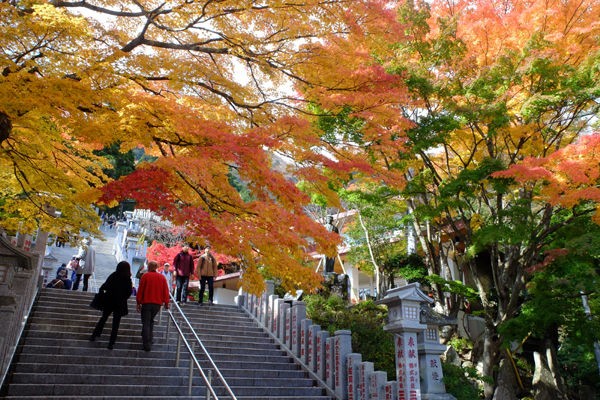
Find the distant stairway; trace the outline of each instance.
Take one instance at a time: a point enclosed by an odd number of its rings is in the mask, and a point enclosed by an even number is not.
[[[164,311],[160,323],[155,324],[152,352],[143,352],[141,344],[141,322],[132,297],[129,304],[130,314],[122,319],[118,338],[113,350],[106,349],[112,318],[108,320],[101,337],[92,342],[87,341],[101,313],[88,307],[93,294],[55,289],[42,289],[30,316],[0,396],[7,399],[206,399],[207,388],[195,368],[191,396],[188,395],[189,371],[190,359],[181,347],[181,359],[176,367],[178,335],[172,325],[167,333],[168,314]],[[285,352],[277,347],[272,339],[241,310],[233,306],[185,304],[182,308],[237,399],[272,400],[321,400],[330,399]],[[219,399],[230,398],[216,380],[212,382]],[[204,357],[196,350],[197,356],[206,374],[211,367]]]

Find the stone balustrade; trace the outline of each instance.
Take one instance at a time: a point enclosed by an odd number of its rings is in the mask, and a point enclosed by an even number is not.
[[[53,275],[51,269],[42,267],[48,233],[38,232],[34,239],[29,235],[18,235],[13,238],[0,233],[0,322],[0,380],[0,384],[3,382],[18,344],[20,336],[29,316],[29,312],[38,290],[44,284],[45,274]]]
[[[440,356],[446,348],[438,342],[437,327],[420,320],[421,305],[433,301],[421,291],[418,282],[390,290],[381,302],[389,308],[389,323],[383,328],[394,334],[397,380],[388,381],[386,372],[374,370],[373,363],[362,360],[361,354],[352,353],[351,332],[347,330],[337,330],[333,336],[306,317],[306,304],[302,301],[282,299],[273,294],[274,287],[272,282],[267,282],[267,288],[261,296],[251,295],[240,290],[236,303],[256,319],[316,380],[326,387],[330,395],[341,400],[451,400],[456,398],[445,392]]]

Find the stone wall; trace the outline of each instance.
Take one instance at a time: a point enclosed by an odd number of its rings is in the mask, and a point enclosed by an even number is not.
[[[33,238],[27,234],[15,237],[9,237],[5,235],[0,236],[0,369],[0,384],[3,382],[20,337],[27,320],[31,307],[39,289],[43,283],[42,266],[48,235],[44,233],[38,233],[37,237]]]

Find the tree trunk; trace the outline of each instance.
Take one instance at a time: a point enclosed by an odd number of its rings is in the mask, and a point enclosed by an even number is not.
[[[484,376],[489,378],[484,383],[484,393],[485,399],[497,398],[494,395],[497,381],[496,371],[495,370],[500,363],[501,358],[500,349],[500,343],[496,329],[496,328],[487,322],[483,340],[484,344],[482,358],[482,372]]]
[[[510,361],[505,357],[500,363],[497,379],[497,385],[494,392],[493,400],[517,400],[518,385],[515,373]]]
[[[383,296],[380,277],[380,268],[375,259],[373,252],[372,246],[368,229],[365,225],[360,212],[358,212],[359,221],[364,232],[371,261],[374,267],[375,285],[377,290],[377,294],[376,298],[380,300]]]
[[[534,391],[534,400],[564,400],[568,399],[562,379],[558,370],[558,366],[555,347],[551,339],[545,339],[541,347],[540,351],[535,351],[534,354],[535,369],[532,383]]]
[[[9,116],[3,112],[1,110],[0,113],[0,144],[4,141],[9,138],[12,130],[12,124]]]

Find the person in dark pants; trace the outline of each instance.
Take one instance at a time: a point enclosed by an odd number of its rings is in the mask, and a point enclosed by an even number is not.
[[[102,311],[102,315],[97,323],[93,332],[88,340],[93,341],[101,335],[105,324],[110,314],[113,314],[111,333],[107,348],[112,350],[117,338],[121,317],[128,314],[127,300],[132,295],[131,267],[127,261],[122,261],[117,264],[116,271],[110,274],[106,281],[102,285],[99,290],[105,293],[103,300]]]
[[[137,304],[137,310],[141,313],[142,327],[142,335],[143,349],[150,352],[153,340],[153,332],[154,318],[164,303],[165,310],[169,308],[169,290],[167,282],[162,274],[157,272],[158,264],[156,261],[149,261],[147,267],[149,271],[142,275],[136,296]]]
[[[92,240],[91,238],[84,238],[82,244],[79,248],[79,251],[76,257],[79,261],[79,265],[76,271],[76,278],[71,289],[77,291],[83,274],[83,291],[87,291],[89,279],[94,273],[95,267],[95,250],[91,244]]]
[[[210,246],[207,246],[204,251],[201,257],[198,258],[197,270],[200,276],[200,281],[199,304],[202,304],[206,285],[208,283],[208,300],[209,306],[213,304],[214,283],[214,279],[217,275],[218,271],[218,263],[214,256],[210,252]]]
[[[174,258],[173,262],[176,279],[176,301],[186,303],[187,301],[189,279],[190,275],[194,273],[194,262],[193,257],[190,252],[189,246],[183,246],[182,250]]]

